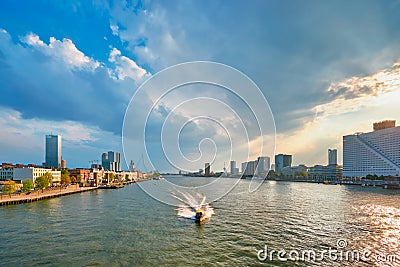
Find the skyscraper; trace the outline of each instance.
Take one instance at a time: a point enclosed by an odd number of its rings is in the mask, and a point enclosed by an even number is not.
[[[275,156],[275,171],[278,175],[279,174],[281,173],[283,168],[286,167],[291,166],[292,160],[292,155],[280,154],[276,155]]]
[[[62,148],[62,144],[61,137],[60,135],[46,135],[46,149],[45,147],[46,152],[45,159],[46,167],[59,168],[61,168]]]
[[[102,165],[104,169],[104,170],[115,171],[120,171],[122,170],[121,161],[121,155],[119,152],[109,151],[110,152],[103,153],[102,156]]]
[[[257,162],[257,174],[267,174],[270,168],[270,158],[266,156],[262,157],[258,157]]]
[[[328,149],[328,165],[337,165],[337,149]]]
[[[235,174],[236,165],[236,161],[230,161],[230,172],[231,174]]]
[[[374,123],[374,131],[366,133],[359,133],[343,136],[343,177],[364,177],[369,174],[374,175],[385,175],[400,176],[400,127],[395,127],[393,121]]]

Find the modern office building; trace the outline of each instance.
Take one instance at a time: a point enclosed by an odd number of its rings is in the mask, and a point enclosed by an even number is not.
[[[300,164],[302,165],[294,166],[287,166],[282,168],[281,173],[284,177],[298,179],[296,178],[300,178],[301,179],[306,177],[307,175],[307,166]]]
[[[242,168],[246,168],[244,170],[242,169],[243,175],[248,176],[253,176],[256,172],[257,161],[250,161],[248,162],[242,163]]]
[[[121,155],[119,152],[109,151],[110,152],[103,153],[102,156],[102,165],[105,171],[122,171],[121,160]]]
[[[308,174],[308,178],[314,180],[326,181],[324,180],[332,181],[337,181],[341,179],[342,177],[342,167],[339,165],[331,164],[327,166],[317,165],[313,167],[308,168],[307,172]]]
[[[46,140],[45,144],[46,146],[45,151],[46,149],[45,161],[46,167],[55,168],[61,168],[62,152],[62,145],[61,136],[59,135],[46,135]]]
[[[337,149],[328,149],[328,165],[337,165]]]
[[[368,174],[382,176],[400,176],[400,127],[395,127],[395,121],[384,121],[373,124],[374,131],[366,133],[359,133],[343,136],[343,177],[349,178],[366,177]]]
[[[264,157],[258,157],[257,162],[257,168],[256,173],[259,174],[268,174],[268,172],[270,168],[270,158],[266,156],[262,156]]]
[[[292,163],[292,155],[280,154],[276,155],[275,156],[275,171],[278,175],[282,173],[282,169],[285,167],[290,167]]]

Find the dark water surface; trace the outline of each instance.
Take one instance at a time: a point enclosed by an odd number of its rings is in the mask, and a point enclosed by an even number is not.
[[[119,190],[100,190],[71,195],[38,202],[0,208],[0,266],[188,266],[192,265],[203,266],[400,266],[400,191],[384,190],[380,188],[267,181],[256,192],[248,193],[248,181],[242,179],[232,192],[212,204],[215,214],[206,224],[200,225],[178,217],[175,208],[159,202],[146,195],[136,183]],[[261,262],[257,257],[257,251],[263,249],[292,251],[313,250],[317,252],[329,248],[337,248],[337,239],[344,239],[348,245],[341,250],[372,251],[368,262],[352,262],[325,257],[323,261],[280,260],[276,257]],[[192,179],[207,179],[196,178],[170,177],[171,182],[175,179],[182,184],[197,183]],[[397,255],[397,264],[392,258],[386,259],[382,257]],[[162,186],[163,181],[158,181],[154,186]]]

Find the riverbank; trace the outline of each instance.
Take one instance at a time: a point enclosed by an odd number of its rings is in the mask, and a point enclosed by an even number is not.
[[[52,188],[42,190],[32,191],[28,193],[13,194],[7,195],[1,195],[0,200],[0,206],[11,205],[26,203],[52,198],[59,197],[66,195],[84,192],[99,189],[96,187],[87,187],[71,186],[66,187]]]

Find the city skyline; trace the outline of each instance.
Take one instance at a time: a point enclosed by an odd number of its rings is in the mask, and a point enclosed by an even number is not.
[[[51,132],[63,135],[63,155],[69,167],[87,167],[105,151],[122,151],[121,132],[125,109],[138,86],[161,70],[174,64],[195,60],[208,60],[220,62],[235,67],[255,81],[268,101],[275,119],[277,133],[275,154],[284,153],[293,155],[293,165],[304,164],[311,166],[322,163],[321,158],[326,158],[326,148],[337,148],[338,164],[342,163],[342,136],[372,130],[371,122],[389,119],[400,121],[400,108],[397,104],[400,94],[400,37],[398,32],[400,4],[389,1],[363,1],[326,3],[273,1],[252,3],[245,7],[235,2],[228,6],[215,1],[204,4],[193,2],[178,2],[174,5],[148,1],[134,3],[82,2],[55,3],[38,1],[20,6],[12,1],[3,1],[0,5],[0,14],[3,19],[0,23],[0,93],[5,96],[0,101],[0,122],[3,128],[0,141],[1,162],[41,163],[45,158],[43,150],[43,136]],[[213,162],[213,169],[223,169],[223,161]],[[230,18],[242,18],[237,24],[230,24]],[[233,159],[238,163],[245,161],[246,157]],[[128,164],[132,159],[139,164],[139,158],[128,158]],[[123,159],[122,169],[129,169]],[[172,107],[166,106],[162,111],[168,112]],[[218,140],[221,136],[216,132],[213,137]],[[190,155],[197,146],[187,150]],[[187,25],[199,25],[193,29]]]

